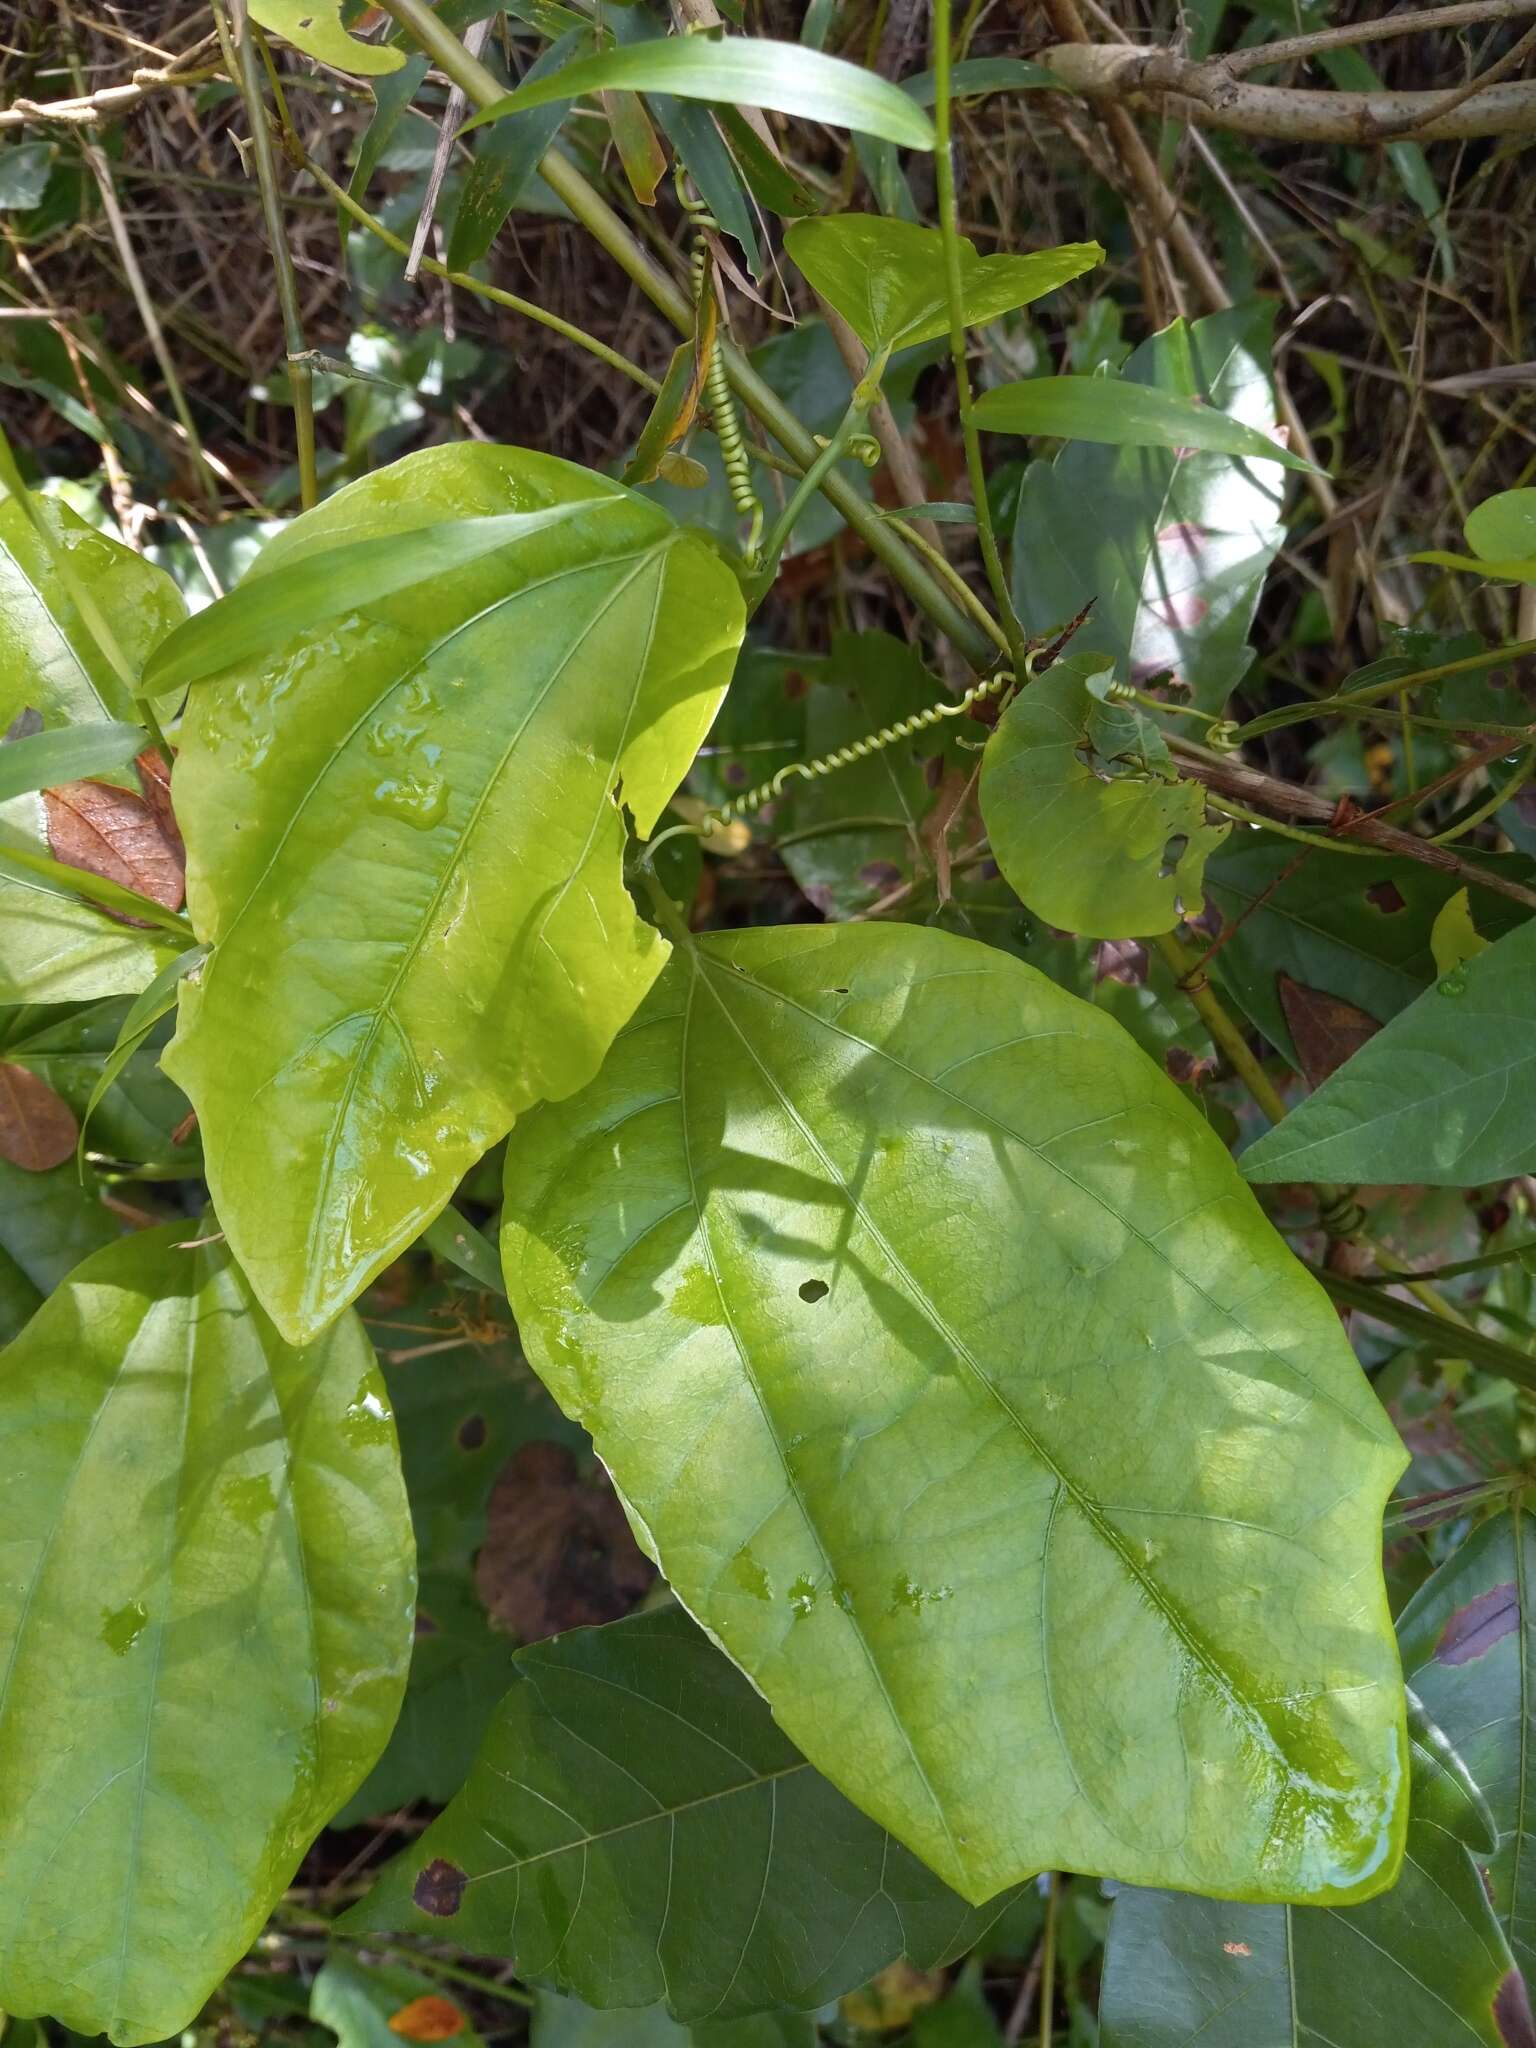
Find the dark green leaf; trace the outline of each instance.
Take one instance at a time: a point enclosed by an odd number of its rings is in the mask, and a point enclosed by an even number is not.
[[[0,1763],[7,1789],[0,1845],[9,1880],[0,1899],[0,1999],[9,2012],[49,2013],[79,2031],[141,2044],[181,2030],[253,1939],[312,1837],[377,1757],[398,1707],[410,1642],[413,1560],[394,1431],[368,1347],[354,1320],[302,1354],[280,1343],[222,1246],[182,1249],[174,1227],[134,1235],[95,1254],[52,1296],[6,1355],[0,1428],[10,1446],[6,1533],[12,1561],[0,1591],[8,1676],[0,1700]]]
[[[1283,480],[1277,471],[1220,454],[1101,449],[1080,441],[1066,445],[1051,463],[1033,462],[1025,476],[1014,532],[1013,577],[1015,604],[1028,631],[1047,634],[1093,602],[1087,621],[1074,636],[1074,650],[1108,652],[1119,673],[1140,684],[1166,670],[1176,675],[1200,706],[1218,710],[1250,665],[1249,631],[1266,572],[1280,544]],[[1211,407],[1263,430],[1276,416],[1268,364],[1272,311],[1249,305],[1187,325],[1179,321],[1137,348],[1120,375],[1186,397],[1201,395]]]
[[[971,410],[976,425],[992,431],[1083,440],[1103,445],[1217,452],[1247,459],[1274,460],[1294,469],[1311,470],[1314,466],[1295,456],[1268,435],[1221,412],[1153,387],[1105,377],[1055,376],[1028,379],[995,387],[981,394]]]
[[[965,1950],[989,1924],[822,1779],[779,1730],[762,1699],[682,1612],[672,1608],[569,1634],[516,1653],[508,1691],[464,1790],[346,1921],[351,1928],[419,1931],[486,1954],[515,1955],[523,1972],[606,2007],[666,2003],[680,2021],[725,2020],[779,2006],[807,2010],[851,1988],[903,1952],[931,1965]]]
[[[1064,90],[1061,80],[1044,66],[1017,59],[966,59],[951,67],[951,87],[953,100],[983,97],[999,91],[1024,90]],[[901,88],[921,106],[933,106],[937,97],[937,75],[930,69],[901,80]]]
[[[258,604],[266,584],[334,571],[338,535],[365,566],[375,545],[396,565],[424,530],[447,551],[450,512],[472,528],[511,503],[496,553],[470,546],[431,586],[354,600],[334,584],[325,603],[342,618],[198,688],[184,726],[176,779],[193,923],[214,949],[196,984],[183,982],[178,1033],[164,1064],[198,1108],[215,1208],[258,1295],[291,1340],[310,1339],[442,1209],[461,1176],[531,1102],[583,1086],[667,957],[666,942],[638,917],[621,881],[626,831],[614,790],[645,832],[672,794],[719,704],[743,626],[739,587],[723,561],[656,508],[591,472],[528,452],[465,443],[423,452],[349,487],[283,531],[242,593]]]
[[[812,2018],[785,2013],[769,2013],[743,2020],[680,2025],[660,2005],[641,2011],[601,2011],[551,1992],[541,1995],[531,2035],[533,2048],[815,2048],[819,2036]]]
[[[482,259],[517,201],[521,190],[554,140],[570,103],[553,102],[499,122],[478,140],[471,165],[464,177],[450,233],[446,260],[450,268],[466,270]],[[557,70],[591,43],[590,29],[571,30],[541,54],[527,72],[525,82],[534,82]]]
[[[1263,1219],[1204,1120],[1110,1020],[998,951],[932,930],[854,924],[712,934],[673,963],[588,1090],[521,1122],[508,1143],[503,1263],[529,1359],[594,1444],[677,1594],[748,1673],[812,1763],[974,1901],[1043,1866],[1158,1876],[1276,1897],[1358,1897],[1390,1881],[1399,1822],[1400,1696],[1378,1565],[1379,1510],[1404,1458],[1325,1301]]]
[[[43,1173],[33,1173],[0,1160],[0,1345],[11,1342],[73,1266],[120,1235],[120,1221],[102,1205],[95,1176],[80,1177],[73,1160]]]
[[[521,88],[475,115],[465,128],[474,128],[525,108],[605,90],[626,89],[758,107],[847,128],[927,151],[935,145],[932,122],[900,89],[871,71],[798,45],[758,38],[685,35],[612,48],[564,67],[557,75]]]
[[[1527,922],[1442,979],[1389,1023],[1327,1082],[1243,1155],[1243,1172],[1251,1181],[1302,1180],[1467,1186],[1528,1171],[1536,1162],[1536,924]]]

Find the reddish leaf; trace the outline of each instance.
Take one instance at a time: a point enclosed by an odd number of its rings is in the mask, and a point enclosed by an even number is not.
[[[44,1081],[25,1067],[0,1062],[0,1157],[25,1170],[41,1173],[62,1163],[73,1154],[79,1128],[72,1110]]]
[[[180,837],[170,813],[169,788],[158,766],[153,777],[140,773],[147,793],[143,796],[99,781],[72,782],[44,792],[50,846],[55,859],[130,888],[169,909],[179,909],[184,899],[185,862]]]
[[[428,1994],[417,1997],[390,2016],[388,2023],[390,2031],[408,2040],[420,2042],[437,2042],[452,2039],[465,2030],[465,2015],[459,2007],[444,1997]]]
[[[145,800],[163,836],[184,864],[185,850],[173,808],[170,770],[157,748],[150,747],[142,751],[135,759],[135,767]]]
[[[1379,1021],[1349,1002],[1299,983],[1283,972],[1276,977],[1281,1004],[1305,1079],[1316,1089],[1381,1028]]]
[[[622,1617],[644,1596],[656,1573],[638,1548],[616,1496],[603,1474],[581,1480],[573,1453],[557,1443],[535,1442],[522,1445],[499,1474],[488,1503],[487,1536],[475,1563],[476,1588],[493,1622],[528,1644],[572,1627],[599,1625]]]

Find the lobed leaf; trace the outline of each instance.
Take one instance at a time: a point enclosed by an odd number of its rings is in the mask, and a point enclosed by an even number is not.
[[[291,1342],[311,1339],[443,1209],[460,1177],[532,1102],[583,1086],[664,963],[667,943],[637,916],[623,885],[624,805],[647,831],[685,772],[725,687],[744,620],[737,582],[712,550],[651,505],[586,470],[524,451],[461,443],[411,456],[343,490],[269,545],[246,592],[346,552],[363,562],[364,597],[346,610],[347,585],[332,590],[332,621],[197,688],[183,728],[175,791],[188,849],[189,912],[212,952],[196,984],[183,983],[178,1031],[163,1063],[198,1109],[214,1206],[257,1295]],[[421,585],[379,597],[367,556],[376,536],[393,554],[420,528],[435,547],[447,515],[483,519],[512,504],[503,545]]]
[[[685,1604],[748,1674],[812,1764],[974,1902],[1044,1866],[1287,1898],[1356,1898],[1390,1883],[1400,1838],[1400,1693],[1378,1566],[1379,1509],[1404,1460],[1324,1298],[1260,1216],[1210,1127],[1111,1020],[1000,952],[932,930],[864,924],[713,934],[675,959],[586,1092],[524,1120],[508,1142],[502,1262],[528,1357],[567,1412],[588,1427],[641,1536]]]

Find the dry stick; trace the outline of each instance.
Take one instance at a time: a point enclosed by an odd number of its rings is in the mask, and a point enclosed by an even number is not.
[[[1536,0],[1457,0],[1457,4],[1404,11],[1257,45],[1211,61],[1222,65],[1231,76],[1309,57],[1318,52],[1427,31],[1437,31],[1536,14]]]
[[[210,506],[217,503],[217,489],[158,317],[127,232],[105,155],[95,143],[82,138],[81,149],[98,185],[109,228],[129,286],[186,440],[205,497]]]
[[[1184,744],[1170,739],[1170,746],[1177,756],[1181,774],[1223,795],[1293,818],[1331,824],[1337,813],[1337,802],[1319,792],[1288,783],[1235,760],[1217,761],[1190,753]],[[1536,890],[1470,862],[1446,847],[1433,844],[1367,813],[1349,822],[1348,838],[1406,857],[1536,910]],[[1507,740],[1498,747],[1458,764],[1458,775],[1511,751]]]
[[[309,510],[318,503],[312,371],[307,359],[295,272],[287,240],[273,146],[257,52],[256,31],[243,0],[231,0],[236,41],[232,68],[245,105],[266,232],[274,269],[285,340],[286,364],[293,409],[301,510]],[[221,0],[215,0],[215,20],[225,30]]]
[[[222,75],[220,67],[195,63],[217,40],[212,32],[167,68],[145,67],[135,71],[130,82],[99,89],[93,93],[54,102],[39,103],[21,98],[0,112],[0,130],[43,122],[85,126],[97,126],[133,108],[153,90],[191,86]]]
[[[1494,83],[1446,112],[1446,91],[1365,93],[1249,85],[1233,75],[1222,59],[1197,62],[1168,49],[1093,45],[1085,39],[1066,41],[1043,51],[1037,59],[1069,89],[1121,113],[1127,101],[1190,123],[1283,140],[1368,146],[1388,142],[1410,131],[1422,142],[1536,133],[1536,82]]]
[[[1522,65],[1525,59],[1536,47],[1536,27],[1527,32],[1503,55],[1469,78],[1460,86],[1448,91],[1439,105],[1416,121],[1409,123],[1402,132],[1412,135],[1432,119],[1443,118]]]
[[[823,480],[822,491],[909,597],[980,673],[996,665],[992,643],[950,596],[900,534],[899,524],[888,524],[834,471]],[[693,308],[687,293],[653,262],[622,220],[566,157],[553,148],[540,160],[539,171],[556,196],[684,336],[693,332]],[[468,98],[482,109],[505,95],[492,74],[465,52],[462,44],[423,0],[380,0],[386,11],[453,81],[463,84]],[[722,343],[720,353],[734,392],[802,470],[809,470],[821,451],[808,431],[735,346]]]
[[[451,158],[457,133],[465,114],[467,99],[462,87],[454,82],[444,109],[437,143],[424,195],[420,205],[404,274],[407,282],[414,282],[422,261],[441,190]],[[487,18],[471,24],[464,33],[464,47],[469,54],[478,59],[489,34],[491,21]]]

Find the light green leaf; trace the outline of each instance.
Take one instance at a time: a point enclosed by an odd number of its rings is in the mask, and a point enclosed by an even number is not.
[[[1282,540],[1282,471],[1217,453],[1102,447],[1080,440],[1063,445],[1052,461],[1031,462],[1023,480],[1014,532],[1012,575],[1016,608],[1028,632],[1048,635],[1093,601],[1088,617],[1073,637],[1074,652],[1097,650],[1112,656],[1118,673],[1139,684],[1165,671],[1173,673],[1202,708],[1219,710],[1253,662],[1248,637],[1265,576]],[[1193,398],[1262,432],[1277,416],[1269,366],[1273,309],[1249,304],[1191,323],[1179,321],[1140,344],[1119,377]]]
[[[1100,376],[1054,376],[1021,380],[984,391],[972,406],[972,419],[980,428],[1029,436],[1042,435],[1114,446],[1213,451],[1237,457],[1281,462],[1288,468],[1317,473],[1314,467],[1264,433],[1226,414],[1154,387]]]
[[[469,130],[522,109],[605,90],[624,89],[756,107],[846,128],[926,151],[934,148],[933,124],[904,92],[872,71],[799,45],[762,38],[724,37],[694,34],[618,46],[566,66],[547,77],[525,85],[475,115],[464,127]]]
[[[1241,1170],[1250,1181],[1303,1180],[1468,1186],[1531,1170],[1536,1161],[1536,924],[1527,922],[1452,972],[1391,1021],[1316,1091],[1244,1153]]]
[[[938,230],[872,214],[843,214],[800,220],[785,233],[785,250],[814,289],[840,312],[872,353],[916,345],[949,333],[943,239]],[[1037,299],[1104,261],[1099,243],[1071,244],[1038,252],[980,256],[969,239],[960,238],[961,288],[964,325],[976,328]]]
[[[140,725],[120,722],[104,722],[35,733],[0,746],[0,804],[20,795],[128,767],[148,742],[148,735]]]
[[[1488,948],[1490,941],[1478,932],[1473,919],[1468,888],[1463,887],[1455,891],[1440,908],[1431,927],[1430,944],[1436,973],[1442,977],[1450,976],[1467,961]]]
[[[1089,688],[1090,667],[1102,667],[1102,656],[1066,658],[1013,698],[987,743],[982,765],[981,804],[994,858],[1025,906],[1054,926],[1100,938],[1137,937],[1164,932],[1201,909],[1204,862],[1226,837],[1230,827],[1205,823],[1205,795],[1199,785],[1159,773],[1152,751],[1161,741],[1128,709],[1104,705]]]
[[[0,1695],[0,1768],[7,1790],[0,1816],[0,2005],[122,2043],[154,2042],[183,2028],[255,1936],[307,1845],[380,1751],[398,1706],[412,1634],[412,1548],[392,1422],[366,1340],[351,1319],[305,1354],[281,1344],[222,1246],[182,1249],[177,1239],[205,1232],[174,1226],[128,1237],[78,1266],[5,1355],[0,1397],[9,1479],[0,1615],[5,1674]]]
[[[45,723],[132,722],[135,702],[84,625],[46,547],[19,502],[0,493],[0,732],[27,706],[42,712]],[[132,550],[100,534],[58,500],[34,495],[29,506],[67,553],[72,568],[116,630],[126,658],[138,670],[156,642],[186,615],[183,600],[169,577]]]
[[[1045,1866],[1284,1897],[1345,1899],[1389,1883],[1398,1850],[1401,1697],[1377,1559],[1380,1505],[1405,1460],[1325,1300],[1263,1219],[1210,1127],[1111,1020],[997,950],[931,930],[855,924],[713,934],[676,959],[587,1091],[520,1124],[508,1145],[503,1263],[529,1361],[582,1423],[678,1596],[747,1672],[813,1765],[974,1902]]]
[[[845,1799],[799,1755],[749,1684],[680,1610],[671,1607],[596,1629],[579,1629],[516,1653],[507,1692],[463,1791],[345,1920],[352,1929],[417,1931],[484,1954],[516,1956],[521,1971],[606,2008],[665,2002],[680,2021],[727,2020],[776,2007],[808,2010],[855,1986],[904,1952],[927,1967],[964,1952],[989,1924]]]
[[[1416,1593],[1398,1621],[1405,1669],[1426,1708],[1464,1759],[1489,1804],[1498,1833],[1498,1848],[1485,1862],[1488,1887],[1517,1961],[1528,1974],[1536,1969],[1536,1699],[1529,1678],[1536,1656],[1536,1613],[1531,1608],[1536,1579],[1536,1537],[1526,1505],[1518,1500],[1512,1508],[1479,1526]]]
[[[163,931],[133,929],[107,916],[55,879],[14,867],[0,868],[0,1003],[84,1001],[137,992],[173,960],[179,949]]]
[[[178,1033],[163,1063],[198,1108],[214,1205],[257,1294],[291,1342],[310,1339],[442,1209],[463,1173],[531,1103],[582,1087],[664,963],[667,943],[637,916],[620,878],[626,832],[616,790],[644,833],[675,790],[721,699],[744,623],[738,585],[719,557],[657,508],[586,470],[530,452],[463,443],[416,454],[349,487],[287,528],[260,558],[259,585],[328,552],[508,509],[523,521],[502,548],[405,592],[362,602],[274,653],[198,687],[183,727],[176,783],[193,925],[214,950],[196,986],[183,983]]]
[[[77,1151],[83,1165],[88,1131],[93,1114],[132,1058],[146,1043],[155,1028],[175,1006],[182,977],[201,967],[206,956],[201,947],[192,947],[169,962],[135,999],[124,1017],[116,1039],[102,1063],[100,1074],[93,1084],[80,1117],[80,1130]]]
[[[396,71],[405,62],[403,51],[386,45],[366,43],[349,34],[341,24],[339,0],[246,0],[253,19],[310,57],[347,74],[374,77]]]
[[[1527,487],[1497,494],[1475,506],[1466,519],[1464,531],[1469,545],[1477,556],[1486,560],[1496,560],[1514,557],[1536,557],[1536,488]]]
[[[1483,1831],[1487,1814],[1461,1762],[1434,1729],[1421,1727],[1413,1737],[1413,1800],[1403,1872],[1390,1892],[1344,1910],[1309,1910],[1128,1889],[1117,1895],[1111,1916],[1100,2008],[1103,2048],[1287,2048],[1303,2042],[1338,2048],[1381,2048],[1393,2041],[1425,2048],[1527,2048],[1536,2037],[1525,1988],[1484,1890],[1480,1866],[1491,1845]]]

